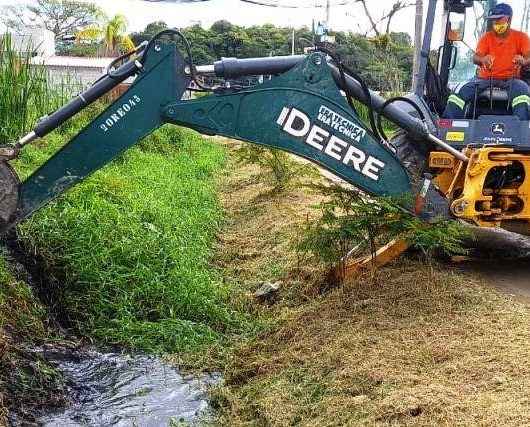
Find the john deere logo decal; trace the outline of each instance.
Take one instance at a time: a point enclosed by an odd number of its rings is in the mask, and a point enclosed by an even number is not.
[[[505,125],[502,123],[493,123],[491,129],[492,134],[500,136],[505,134]]]

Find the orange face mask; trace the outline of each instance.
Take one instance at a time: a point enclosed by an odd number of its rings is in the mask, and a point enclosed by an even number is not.
[[[496,21],[495,21],[493,25],[493,29],[495,33],[501,35],[505,33],[509,28],[509,19],[507,18],[502,18]]]

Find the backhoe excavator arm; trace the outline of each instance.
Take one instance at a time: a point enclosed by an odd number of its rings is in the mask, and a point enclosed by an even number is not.
[[[446,211],[443,200],[432,187],[412,184],[409,175],[392,150],[377,140],[354,113],[341,93],[337,83],[340,78],[337,69],[326,61],[326,55],[316,52],[306,57],[267,58],[261,61],[234,63],[226,62],[215,71],[226,76],[243,66],[250,73],[279,74],[263,84],[241,89],[228,89],[200,99],[181,100],[192,79],[189,63],[182,57],[174,42],[157,39],[139,52],[137,60],[130,60],[112,75],[104,77],[91,88],[68,104],[39,123],[34,131],[13,146],[3,147],[0,152],[4,157],[0,191],[5,205],[0,210],[5,230],[25,218],[68,189],[108,163],[119,154],[165,123],[172,123],[191,128],[208,135],[220,135],[291,152],[323,167],[370,195],[400,197],[422,197],[426,200],[424,216],[444,215]],[[91,123],[22,183],[18,183],[6,164],[28,143],[47,134],[131,75],[137,76],[130,88]],[[429,133],[420,121],[391,107],[384,111],[388,118],[401,114],[400,125],[416,135],[428,137]],[[375,107],[384,102],[376,98]],[[355,93],[355,81],[350,89]],[[246,70],[238,70],[241,76]]]

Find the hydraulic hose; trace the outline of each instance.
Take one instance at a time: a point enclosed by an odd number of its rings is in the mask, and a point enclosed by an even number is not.
[[[377,127],[379,135],[386,141],[389,141],[387,136],[383,128],[382,123],[382,119],[385,108],[389,105],[397,101],[404,102],[412,106],[419,116],[423,123],[425,122],[426,116],[418,105],[418,104],[413,101],[412,100],[402,96],[398,96],[389,99],[382,104],[380,111],[377,115]]]
[[[176,36],[180,38],[184,45],[186,52],[188,63],[189,68],[192,79],[195,83],[200,89],[199,91],[207,92],[211,92],[212,88],[206,86],[201,83],[198,79],[196,70],[193,59],[193,55],[191,49],[191,45],[188,40],[180,30],[172,28],[174,29],[166,29],[161,31],[152,37],[147,44],[144,51],[141,61],[142,64],[145,64],[147,56],[151,49],[154,45],[156,41],[160,39],[164,36]]]
[[[346,73],[352,78],[357,81],[361,88],[365,98],[365,105],[367,106],[370,125],[373,134],[381,141],[382,139],[376,124],[375,115],[372,100],[372,95],[367,85],[363,79],[349,67],[344,64],[340,56],[334,52],[322,46],[318,46],[318,49],[332,58],[336,65],[339,72],[340,78],[344,92],[345,92],[348,103],[357,116],[358,115],[352,99],[353,98],[351,90],[346,81]]]

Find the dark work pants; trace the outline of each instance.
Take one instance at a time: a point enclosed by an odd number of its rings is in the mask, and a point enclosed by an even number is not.
[[[523,81],[519,79],[495,80],[477,78],[463,85],[458,92],[449,96],[446,108],[443,114],[443,118],[454,119],[462,119],[465,115],[465,108],[466,104],[474,100],[476,87],[479,94],[485,89],[489,89],[491,84],[495,87],[508,90],[511,104],[514,115],[520,119],[526,121],[530,120],[529,110],[530,104],[530,90],[528,85]]]

